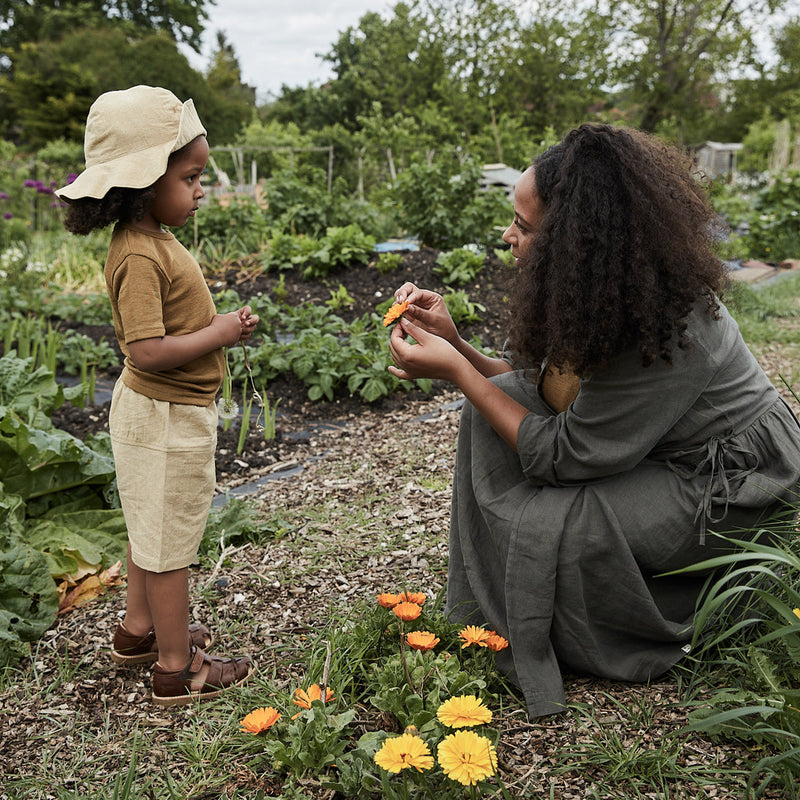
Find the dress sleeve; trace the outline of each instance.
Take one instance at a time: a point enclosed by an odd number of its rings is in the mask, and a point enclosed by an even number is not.
[[[659,359],[648,367],[642,367],[639,354],[635,352],[624,353],[588,378],[582,379],[578,396],[565,412],[552,416],[530,413],[524,417],[519,429],[517,447],[524,475],[535,485],[567,485],[601,479],[631,469],[644,460],[702,394],[714,372],[713,360],[706,349],[695,341],[689,351],[674,349],[672,366]]]
[[[113,275],[112,287],[117,297],[120,318],[126,344],[144,339],[162,337],[166,332],[163,316],[163,303],[168,290],[168,282],[159,267],[152,260],[142,256],[130,255],[122,262]]]

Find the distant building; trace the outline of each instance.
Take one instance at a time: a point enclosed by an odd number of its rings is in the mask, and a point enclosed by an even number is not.
[[[484,189],[495,186],[503,189],[508,197],[513,199],[514,186],[523,173],[502,163],[483,165],[482,187]]]
[[[744,146],[740,143],[723,143],[711,141],[707,141],[694,149],[695,160],[699,169],[712,178],[722,175],[728,176],[733,174],[736,169],[736,155]]]

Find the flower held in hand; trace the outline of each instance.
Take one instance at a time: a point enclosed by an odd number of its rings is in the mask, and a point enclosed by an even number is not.
[[[404,301],[401,303],[396,303],[391,306],[386,313],[383,320],[383,325],[388,326],[394,322],[395,322],[405,313],[409,306],[409,301]]]

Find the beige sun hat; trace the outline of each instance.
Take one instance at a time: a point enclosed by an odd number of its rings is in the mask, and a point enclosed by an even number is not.
[[[67,200],[90,197],[102,199],[111,187],[144,188],[151,185],[166,172],[169,155],[206,132],[197,114],[192,99],[182,102],[168,89],[138,85],[128,89],[103,93],[91,106],[87,119],[84,145],[86,168],[72,183],[55,191],[58,196]]]

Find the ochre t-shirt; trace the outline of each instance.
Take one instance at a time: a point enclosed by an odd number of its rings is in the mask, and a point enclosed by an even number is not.
[[[132,342],[169,335],[178,337],[208,327],[217,311],[197,260],[168,232],[154,233],[126,224],[118,224],[113,232],[105,267],[105,282],[111,303],[116,334],[124,357],[123,382],[133,390],[158,400],[184,404],[205,406],[214,400],[221,384],[224,370],[223,350],[215,350],[176,368],[155,372],[141,371],[132,361],[128,346]]]

